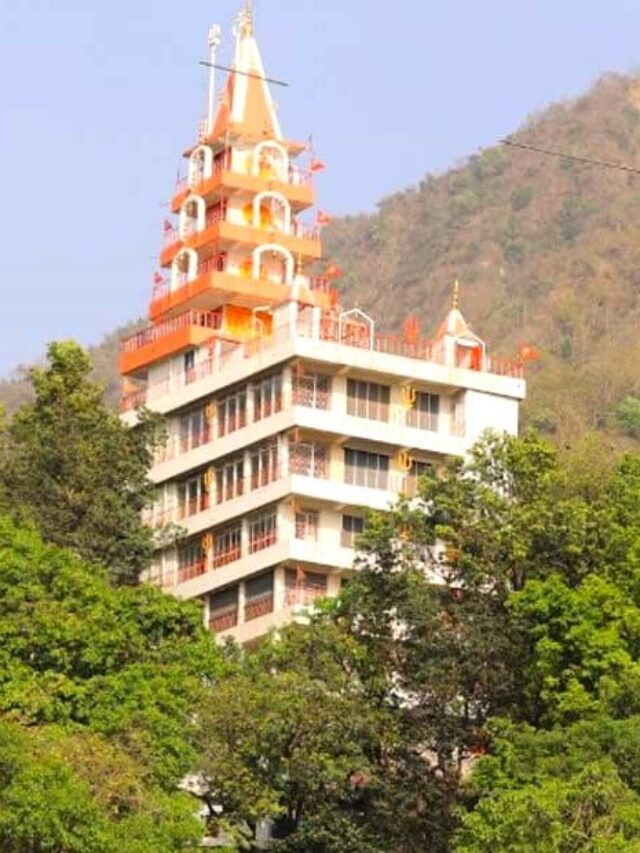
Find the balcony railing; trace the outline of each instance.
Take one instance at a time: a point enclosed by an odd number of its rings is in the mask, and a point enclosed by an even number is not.
[[[300,222],[292,222],[292,235],[299,238],[317,241],[320,241],[320,230],[318,226]]]
[[[192,564],[178,569],[178,582],[183,583],[202,575],[206,572],[206,559],[202,559]]]
[[[274,606],[274,597],[272,592],[265,594],[246,601],[244,613],[245,621],[250,621],[256,619],[273,612]]]
[[[307,607],[312,606],[320,599],[327,597],[327,589],[326,588],[289,588],[285,590],[285,607],[305,606]]]
[[[213,565],[215,569],[221,568],[234,562],[241,558],[241,545],[238,543],[223,548],[217,552],[214,552]]]
[[[121,348],[123,352],[134,352],[149,344],[153,343],[181,329],[194,326],[215,330],[220,330],[222,323],[222,313],[214,311],[197,311],[191,310],[153,326],[147,327],[121,342]]]
[[[234,628],[238,623],[238,606],[235,604],[211,612],[209,623],[209,629],[217,633]]]
[[[223,369],[232,361],[241,362],[247,358],[301,337],[306,339],[315,338],[320,341],[376,351],[443,365],[448,363],[441,343],[426,340],[412,341],[400,335],[374,334],[373,339],[370,330],[362,324],[352,323],[341,323],[333,315],[325,314],[321,321],[319,335],[315,336],[308,322],[301,320],[295,328],[283,327],[276,333],[243,343],[228,343],[224,351],[200,363],[191,370],[150,386],[144,391],[137,391],[125,396],[122,402],[122,411],[127,411],[161,397],[185,385],[202,380]],[[523,378],[523,366],[520,362],[487,356],[477,371],[515,378]]]

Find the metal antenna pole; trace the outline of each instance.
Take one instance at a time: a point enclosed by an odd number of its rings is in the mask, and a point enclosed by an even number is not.
[[[209,81],[208,102],[207,125],[207,135],[210,136],[213,131],[213,126],[215,114],[215,62],[217,49],[220,44],[221,29],[219,24],[215,24],[210,27],[208,35],[209,57]]]

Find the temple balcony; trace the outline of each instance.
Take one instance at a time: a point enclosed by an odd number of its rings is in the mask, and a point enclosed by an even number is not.
[[[215,169],[213,175],[207,177],[203,172],[197,173],[190,180],[185,177],[178,180],[175,192],[171,202],[171,208],[174,213],[178,213],[187,197],[191,194],[203,197],[208,205],[228,196],[234,192],[245,192],[253,195],[268,190],[280,193],[290,202],[292,208],[296,213],[314,205],[315,193],[312,173],[295,167],[290,167],[287,181],[280,180],[274,172],[254,175],[223,168]]]
[[[222,316],[221,312],[191,310],[153,326],[141,330],[122,342],[119,365],[121,375],[142,374],[150,364],[185,350],[199,347],[217,334],[222,328]]]

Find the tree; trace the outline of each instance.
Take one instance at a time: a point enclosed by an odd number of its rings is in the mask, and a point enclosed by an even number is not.
[[[74,342],[62,342],[49,345],[47,368],[29,371],[36,399],[19,407],[6,430],[0,479],[0,491],[4,490],[14,517],[32,519],[47,541],[73,549],[84,558],[106,566],[118,582],[133,582],[148,564],[152,551],[152,533],[141,521],[141,511],[152,497],[152,488],[147,478],[154,449],[163,436],[157,417],[144,413],[135,429],[128,429],[104,403],[102,388],[89,379],[91,367],[88,356]]]
[[[262,820],[271,821],[275,851],[377,853],[386,849],[371,820],[371,802],[378,788],[377,769],[380,755],[395,738],[391,717],[367,703],[354,668],[355,645],[324,618],[305,629],[295,625],[283,631],[279,639],[264,643],[257,653],[240,658],[238,669],[212,686],[198,713],[200,776],[205,787],[202,797],[209,809],[211,834],[223,832],[238,843],[248,837]]]
[[[196,767],[195,718],[205,684],[218,678],[227,666],[212,636],[203,629],[198,605],[181,602],[153,587],[113,587],[104,570],[85,562],[73,552],[43,543],[35,532],[0,517],[0,716],[22,729],[15,772],[2,779],[3,768],[12,767],[12,731],[0,736],[0,837],[13,839],[2,850],[128,850],[148,853],[182,849],[202,836],[195,799],[178,789],[185,776]],[[77,816],[88,805],[86,815],[95,816],[95,837]],[[37,843],[23,840],[38,828]],[[48,820],[37,817],[48,810]]]
[[[462,825],[456,836],[455,850],[461,853],[492,853],[497,850],[521,853],[532,850],[554,853],[558,851],[640,851],[640,780],[638,776],[640,753],[640,716],[635,716],[627,720],[616,721],[603,717],[547,731],[501,722],[494,724],[492,755],[479,761],[466,792],[470,809],[462,818]]]

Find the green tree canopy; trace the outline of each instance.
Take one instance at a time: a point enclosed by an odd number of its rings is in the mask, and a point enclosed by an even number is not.
[[[147,476],[154,448],[162,435],[157,418],[144,414],[135,430],[125,427],[115,412],[105,405],[103,389],[90,379],[91,364],[85,352],[74,342],[58,342],[48,346],[48,367],[29,371],[36,399],[19,407],[6,429],[0,478],[0,488],[14,516],[33,520],[47,541],[72,548],[83,557],[108,567],[114,579],[132,582],[148,564],[152,551],[151,531],[141,523],[141,511],[150,499],[152,492]]]
[[[178,787],[197,764],[194,743],[196,714],[205,684],[219,677],[226,665],[213,637],[202,627],[199,606],[177,600],[152,587],[113,587],[104,570],[92,566],[70,551],[44,543],[32,529],[21,529],[7,518],[0,519],[0,715],[9,727],[0,728],[0,778],[0,825],[0,838],[12,839],[0,848],[8,850],[131,850],[151,853],[181,849],[201,836],[197,801]],[[87,820],[76,817],[86,809]],[[38,817],[49,809],[47,821]]]

